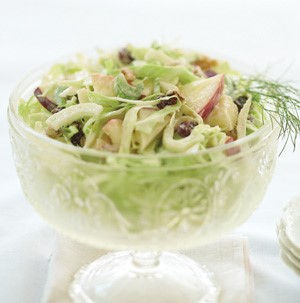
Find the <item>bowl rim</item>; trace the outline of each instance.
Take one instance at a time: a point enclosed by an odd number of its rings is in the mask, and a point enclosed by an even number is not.
[[[18,133],[23,136],[28,134],[54,148],[78,154],[88,154],[91,156],[116,158],[133,159],[139,160],[148,159],[184,158],[194,156],[196,157],[230,150],[248,143],[256,139],[261,138],[258,143],[262,142],[267,137],[279,129],[279,124],[272,120],[266,123],[256,131],[242,138],[236,140],[232,142],[198,151],[197,152],[183,153],[172,153],[150,154],[140,155],[142,154],[123,154],[97,150],[90,148],[84,148],[72,145],[50,138],[44,134],[36,131],[26,124],[17,113],[17,107],[20,100],[26,91],[32,86],[40,81],[41,77],[47,70],[52,65],[56,63],[63,62],[63,60],[70,60],[74,55],[72,56],[65,56],[44,64],[39,67],[32,70],[18,82],[18,84],[13,88],[9,98],[7,113],[8,120],[10,128],[15,128]],[[34,76],[34,80],[27,81]],[[257,144],[251,147],[254,148]]]

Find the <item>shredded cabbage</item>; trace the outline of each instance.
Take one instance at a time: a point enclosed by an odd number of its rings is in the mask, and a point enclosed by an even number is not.
[[[99,52],[99,56],[96,60],[80,55],[72,61],[54,65],[43,77],[39,86],[28,100],[19,100],[19,114],[30,127],[54,139],[73,145],[116,153],[145,155],[152,154],[183,153],[191,154],[212,147],[218,146],[247,135],[255,131],[263,125],[264,119],[262,109],[257,103],[251,102],[251,96],[247,97],[248,101],[241,104],[244,98],[241,94],[242,88],[235,85],[236,72],[232,70],[228,63],[212,59],[200,54],[154,43],[149,48],[139,48],[131,45],[118,51],[109,53]]]

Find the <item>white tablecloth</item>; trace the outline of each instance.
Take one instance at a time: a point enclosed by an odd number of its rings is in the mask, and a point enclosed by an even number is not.
[[[235,0],[230,1],[168,0],[124,1],[76,0],[46,0],[42,1],[2,0],[0,6],[0,165],[0,303],[39,303],[47,275],[47,265],[53,242],[53,233],[26,202],[21,192],[13,164],[7,132],[6,109],[10,92],[15,84],[31,69],[60,56],[96,46],[122,46],[128,42],[146,43],[156,39],[169,42],[178,41],[180,45],[207,51],[210,50],[235,58],[261,70],[272,66],[270,73],[277,76],[286,71],[285,78],[300,81],[300,41],[299,37],[300,19],[300,2],[296,0],[276,1],[267,1],[253,0],[248,2]],[[295,154],[289,149],[279,158],[276,172],[263,203],[250,220],[237,231],[249,237],[252,263],[254,273],[257,303],[300,302],[300,279],[281,261],[275,233],[275,223],[279,217],[283,206],[290,197],[300,193],[300,143]]]

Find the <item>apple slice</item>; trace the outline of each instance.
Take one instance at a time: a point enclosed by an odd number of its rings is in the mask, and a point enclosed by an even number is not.
[[[112,143],[112,145],[118,148],[120,147],[121,140],[122,124],[122,120],[118,119],[111,119],[103,126],[102,130],[110,139]]]
[[[181,87],[180,94],[185,98],[187,105],[197,112],[202,118],[206,118],[210,113],[218,102],[223,91],[224,87],[224,74],[219,74],[213,77],[192,82]]]
[[[230,96],[222,95],[224,96],[221,96],[219,101],[215,106],[211,112],[204,121],[211,126],[219,126],[223,131],[227,132],[231,131],[236,127],[238,118],[238,108],[236,104],[235,104]]]
[[[101,94],[105,96],[115,96],[114,85],[114,77],[109,75],[95,74],[94,73],[91,77],[94,88],[94,91]]]

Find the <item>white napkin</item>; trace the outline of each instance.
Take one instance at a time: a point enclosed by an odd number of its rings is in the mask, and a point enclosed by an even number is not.
[[[207,268],[213,272],[218,283],[222,290],[220,296],[220,303],[250,303],[254,302],[253,293],[253,275],[250,266],[248,252],[248,242],[245,237],[238,235],[230,235],[215,243],[182,252],[183,253],[201,264],[205,264]],[[104,255],[107,251],[95,249],[73,242],[63,237],[57,236],[55,247],[49,263],[48,276],[44,294],[43,303],[73,303],[68,295],[68,289],[75,273],[79,270],[81,266],[85,265]]]

